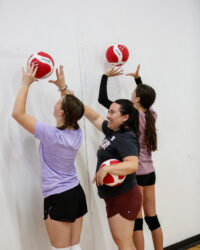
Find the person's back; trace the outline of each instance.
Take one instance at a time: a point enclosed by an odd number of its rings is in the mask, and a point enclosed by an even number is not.
[[[62,192],[70,189],[78,185],[79,181],[77,177],[76,171],[74,163],[78,150],[81,144],[82,138],[82,133],[80,128],[77,130],[73,130],[67,129],[61,130],[55,127],[37,121],[35,129],[35,137],[41,140],[39,151],[40,157],[40,161],[42,172],[42,189],[44,197],[46,197],[53,194]]]
[[[146,123],[146,121],[145,112],[139,111],[139,127],[140,135],[139,139],[140,147],[139,164],[138,169],[136,173],[137,175],[141,175],[150,173],[156,170],[153,165],[153,164],[151,151],[148,150],[145,137]],[[156,112],[151,108],[150,111],[155,119],[156,121],[157,116]]]
[[[37,65],[33,64],[30,69],[22,70],[23,76],[22,81],[22,85],[18,93],[13,110],[13,117],[19,124],[41,141],[40,142],[39,151],[41,170],[42,189],[44,198],[44,218],[47,231],[52,245],[52,249],[63,249],[67,250],[72,249],[81,250],[80,244],[80,238],[82,227],[83,216],[87,213],[86,197],[77,177],[76,170],[74,164],[75,159],[82,140],[82,133],[77,121],[83,116],[84,110],[83,103],[68,90],[65,83],[63,66],[60,66],[60,72],[56,69],[57,80],[50,80],[50,82],[55,84],[59,89],[61,97],[54,106],[54,110],[53,114],[56,120],[56,127],[40,122],[30,115],[26,114],[26,101],[30,85],[37,80],[35,77],[37,70]]]

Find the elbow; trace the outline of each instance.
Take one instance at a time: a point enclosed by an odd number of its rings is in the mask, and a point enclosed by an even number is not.
[[[17,114],[17,113],[13,111],[12,116],[16,121],[18,115]]]
[[[20,119],[20,114],[14,111],[13,110],[12,117],[17,121],[21,120]]]

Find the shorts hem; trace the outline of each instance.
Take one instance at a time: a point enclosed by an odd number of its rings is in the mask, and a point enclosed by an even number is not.
[[[43,220],[47,220],[49,215],[50,219],[57,221],[60,221],[72,223],[76,221],[75,220],[79,218],[85,216],[83,215],[87,214],[88,211],[87,211],[85,212],[81,215],[75,218],[71,219],[64,219],[56,218],[53,216],[50,215],[52,214],[47,214],[47,216],[45,216]]]

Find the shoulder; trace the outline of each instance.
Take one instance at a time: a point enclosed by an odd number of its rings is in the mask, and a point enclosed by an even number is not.
[[[36,125],[35,130],[34,136],[38,139],[44,144],[48,145],[54,143],[60,138],[61,130],[60,130],[54,126],[41,122],[37,121]]]
[[[129,130],[123,133],[119,134],[114,142],[114,147],[120,154],[122,158],[126,157],[127,156],[138,156],[139,154],[139,143],[137,138],[133,131]]]
[[[119,135],[118,138],[120,140],[128,140],[126,139],[137,141],[137,138],[134,132],[130,130],[128,130],[124,132]]]
[[[129,130],[127,131],[126,131],[122,133],[119,134],[116,139],[116,143],[121,146],[123,145],[124,146],[126,145],[127,147],[134,144],[137,148],[139,145],[138,140],[134,132],[130,130]]]
[[[150,106],[150,111],[156,120],[157,116],[157,112],[151,107]]]
[[[38,121],[37,120],[35,130],[35,134],[40,133],[56,132],[58,129],[55,127],[51,125]]]
[[[113,129],[112,131],[109,127],[108,129],[108,122],[109,121],[105,120],[104,121],[102,124],[102,129],[103,133],[107,136],[108,135],[112,135],[113,133]]]

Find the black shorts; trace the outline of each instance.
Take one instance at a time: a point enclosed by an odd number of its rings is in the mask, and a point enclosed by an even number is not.
[[[136,177],[138,185],[142,186],[146,186],[153,185],[155,184],[156,178],[155,172],[152,172],[152,173],[144,175],[136,175]]]
[[[74,222],[77,218],[81,217],[85,214],[87,213],[87,209],[86,198],[83,190],[80,184],[79,185],[71,189],[61,193],[52,195],[45,198],[44,201],[44,220],[46,220],[48,216],[49,215],[51,219],[59,221],[70,222]]]

